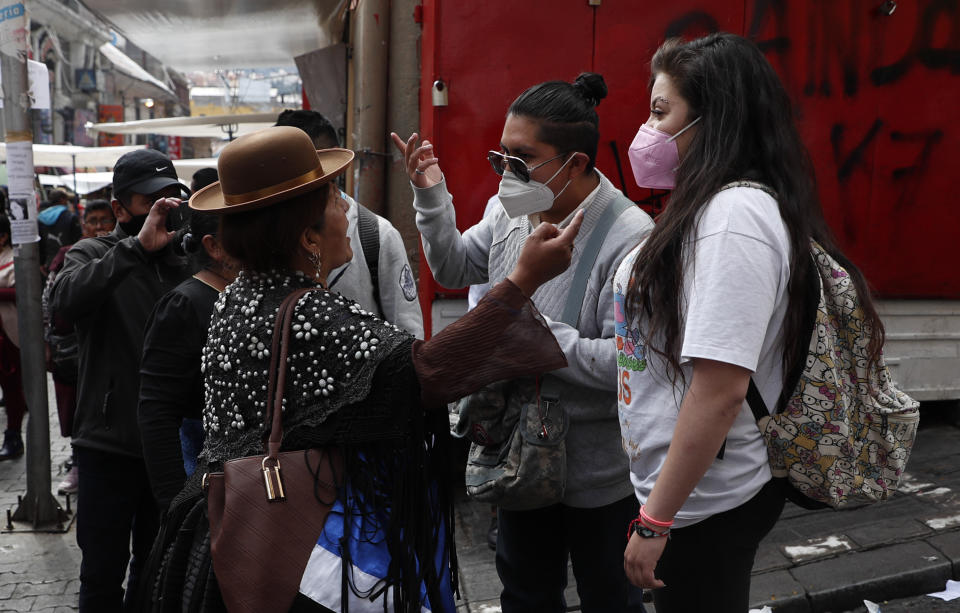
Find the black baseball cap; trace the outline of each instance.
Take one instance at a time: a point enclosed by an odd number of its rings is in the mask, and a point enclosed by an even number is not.
[[[120,194],[131,192],[147,195],[154,194],[172,185],[178,185],[189,195],[189,189],[180,182],[172,162],[167,156],[157,150],[149,149],[140,149],[128,153],[122,156],[114,166],[113,181],[113,194]]]

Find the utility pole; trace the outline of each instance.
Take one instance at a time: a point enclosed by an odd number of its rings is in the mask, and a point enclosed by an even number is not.
[[[34,527],[57,522],[60,507],[51,492],[51,469],[47,385],[41,315],[41,276],[40,271],[37,199],[34,187],[33,137],[29,113],[31,105],[27,70],[29,22],[23,2],[0,3],[0,72],[3,76],[3,113],[6,130],[7,171],[10,200],[11,239],[14,246],[14,263],[18,324],[24,394],[29,410],[26,448],[27,490],[12,518],[19,521],[30,521]]]

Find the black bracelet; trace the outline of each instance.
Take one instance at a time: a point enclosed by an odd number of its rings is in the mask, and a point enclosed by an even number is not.
[[[652,538],[669,537],[670,529],[668,528],[663,532],[656,532],[645,526],[638,517],[631,522],[628,533],[628,539],[634,533],[638,534],[643,538]]]

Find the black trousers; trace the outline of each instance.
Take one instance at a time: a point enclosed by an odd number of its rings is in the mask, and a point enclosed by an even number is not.
[[[138,579],[149,554],[159,526],[158,514],[143,461],[132,457],[78,447],[76,451],[79,474],[79,485],[77,505],[77,541],[82,553],[80,580],[79,606],[81,613],[110,613],[133,610]],[[126,598],[124,598],[123,584],[129,562]],[[133,552],[130,551],[131,535]]]
[[[684,528],[673,530],[655,570],[655,576],[667,585],[652,592],[657,613],[686,613],[694,611],[709,611],[713,613],[746,613],[749,608],[749,594],[751,571],[759,544],[777,522],[785,502],[783,491],[778,483],[770,481],[751,499],[740,506]]]
[[[555,613],[567,611],[563,593],[567,583],[567,559],[571,561],[583,613],[639,613],[644,611],[641,590],[628,583],[623,568],[623,556],[629,522],[638,515],[638,501],[632,495],[609,505],[588,509],[557,505],[529,511],[508,511],[500,509],[498,513],[497,571],[502,583],[501,606],[503,613]]]

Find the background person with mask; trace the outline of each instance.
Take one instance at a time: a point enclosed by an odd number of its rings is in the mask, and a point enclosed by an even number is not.
[[[77,397],[77,356],[78,352],[76,332],[71,324],[56,321],[51,315],[50,304],[50,295],[58,273],[63,266],[67,252],[73,247],[72,243],[62,247],[50,264],[41,300],[44,324],[44,337],[47,347],[47,367],[53,377],[61,436],[71,437]],[[105,200],[93,200],[87,202],[83,213],[81,238],[90,238],[109,235],[116,226],[116,220],[109,202]],[[66,476],[58,486],[58,493],[64,494],[77,492],[79,475],[74,452],[64,466]]]
[[[398,231],[388,220],[374,213],[342,191],[342,197],[347,203],[348,234],[354,255],[348,263],[332,271],[329,277],[329,289],[357,301],[366,310],[403,329],[420,339],[424,338],[422,316],[416,286],[403,241]],[[318,150],[339,147],[339,139],[333,125],[321,113],[311,110],[285,110],[278,117],[277,125],[297,127],[307,133]]]
[[[557,392],[570,420],[566,441],[567,478],[563,502],[527,511],[500,510],[496,556],[498,573],[504,587],[500,602],[504,612],[564,611],[568,554],[571,559],[583,611],[643,611],[639,590],[631,589],[624,574],[622,553],[625,531],[639,509],[629,481],[628,460],[621,447],[617,411],[617,374],[612,293],[608,290],[619,262],[652,228],[652,219],[630,202],[594,167],[599,135],[596,106],[608,91],[600,74],[583,73],[572,83],[552,81],[530,87],[509,106],[499,148],[487,157],[501,179],[498,196],[502,206],[461,235],[456,228],[453,204],[431,144],[426,141],[418,148],[416,133],[406,142],[392,134],[396,146],[403,152],[415,195],[416,222],[423,239],[425,256],[438,283],[453,288],[484,282],[498,283],[512,269],[526,240],[541,222],[565,225],[582,209],[584,222],[574,244],[570,269],[541,287],[530,299],[545,317],[568,362],[568,367],[549,373],[559,379]],[[608,209],[614,218],[591,269],[576,328],[559,322],[581,254]]]
[[[158,527],[158,516],[143,460],[137,416],[140,365],[145,325],[157,299],[190,275],[186,259],[174,255],[169,245],[175,233],[165,226],[181,203],[177,197],[187,189],[180,184],[170,159],[155,150],[138,150],[122,156],[113,170],[114,199],[111,204],[119,226],[107,236],[81,240],[69,252],[53,286],[51,302],[53,317],[75,324],[79,347],[79,393],[73,435],[80,475],[77,510],[77,541],[82,553],[79,605],[82,612],[108,613],[121,610],[124,599],[123,583],[132,539],[133,553],[127,585],[128,594],[136,593],[137,575],[148,555]]]

